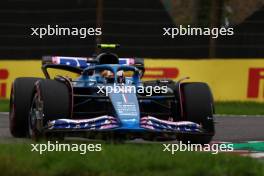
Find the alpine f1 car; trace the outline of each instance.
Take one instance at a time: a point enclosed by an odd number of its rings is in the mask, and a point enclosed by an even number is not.
[[[42,70],[46,78],[21,77],[14,80],[12,87],[10,101],[10,128],[11,134],[15,137],[30,137],[34,139],[50,136],[78,136],[90,138],[101,138],[105,139],[109,138],[134,139],[139,138],[147,140],[180,140],[186,143],[197,143],[204,144],[210,142],[215,133],[213,116],[214,112],[214,108],[213,97],[209,87],[206,83],[198,82],[186,82],[182,79],[178,81],[167,80],[143,81],[141,79],[144,75],[144,60],[139,58],[119,58],[117,55],[110,52],[104,52],[94,57],[89,58],[75,57],[49,56],[43,57],[42,62]],[[79,77],[72,79],[69,75],[57,75],[52,80],[49,70],[52,69],[68,71]],[[112,47],[112,45],[99,45],[102,47]]]

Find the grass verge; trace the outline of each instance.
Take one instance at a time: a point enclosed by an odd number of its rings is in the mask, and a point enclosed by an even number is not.
[[[233,102],[229,101],[231,102],[216,102],[215,104],[215,108],[216,114],[227,114],[244,115],[264,115],[264,103],[256,102]]]
[[[101,175],[108,176],[120,176],[133,175],[144,176],[179,175],[190,176],[194,175],[213,176],[222,176],[220,175],[230,176],[237,175],[242,176],[246,176],[250,175],[255,176],[262,176],[264,172],[264,164],[257,160],[245,157],[228,154],[221,154],[213,155],[209,153],[191,152],[178,152],[172,156],[169,152],[162,152],[163,148],[161,144],[124,144],[120,145],[116,144],[103,144],[101,152],[89,152],[85,155],[81,155],[77,152],[47,152],[41,155],[36,152],[30,152],[31,148],[30,144],[0,144],[0,165],[1,175],[10,176],[14,176],[18,175],[23,176],[70,176],[75,175],[88,176],[92,175],[93,176]]]
[[[0,100],[0,112],[8,112],[9,110],[9,100],[1,99]]]

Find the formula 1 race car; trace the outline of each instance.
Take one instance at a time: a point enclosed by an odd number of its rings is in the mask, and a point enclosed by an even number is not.
[[[171,80],[142,81],[141,79],[144,75],[144,60],[140,58],[119,58],[117,55],[110,52],[103,52],[95,57],[88,58],[76,57],[48,56],[43,57],[42,62],[42,68],[45,78],[22,77],[14,80],[12,87],[10,101],[10,128],[11,134],[15,137],[30,137],[33,139],[38,139],[55,136],[62,138],[65,136],[77,136],[95,139],[99,138],[106,139],[112,138],[125,139],[135,139],[139,138],[147,140],[172,140],[176,139],[186,143],[194,143],[205,144],[210,142],[215,133],[213,116],[214,110],[213,98],[210,89],[206,83],[198,82],[186,82],[182,79],[176,82]],[[49,71],[53,70],[68,71],[77,78],[66,75],[57,75],[52,79]],[[105,44],[100,44],[101,48],[115,47],[115,45]]]

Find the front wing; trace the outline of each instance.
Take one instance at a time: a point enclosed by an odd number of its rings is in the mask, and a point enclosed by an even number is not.
[[[44,129],[47,131],[63,131],[67,132],[72,131],[98,132],[113,131],[131,132],[135,131],[147,132],[172,133],[205,133],[205,130],[202,129],[202,126],[196,123],[188,121],[181,121],[175,122],[163,120],[150,116],[142,117],[140,120],[138,127],[127,127],[122,125],[115,117],[105,115],[99,117],[88,119],[59,119],[48,122],[48,126]]]

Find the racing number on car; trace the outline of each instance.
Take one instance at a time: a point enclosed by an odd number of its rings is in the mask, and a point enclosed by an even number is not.
[[[2,82],[2,80],[6,80],[7,79],[9,74],[7,69],[0,69],[0,98],[5,98],[6,96],[7,85],[6,82]]]

